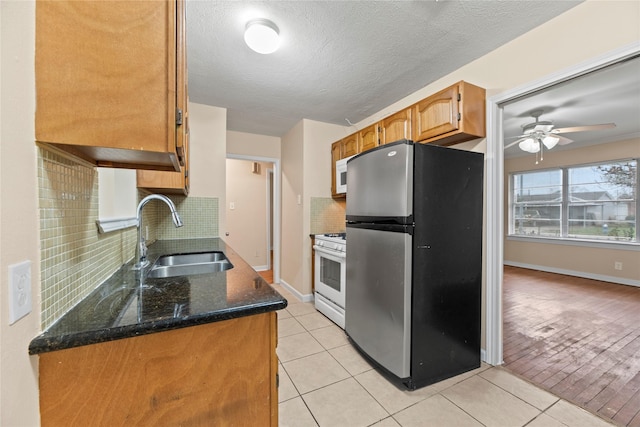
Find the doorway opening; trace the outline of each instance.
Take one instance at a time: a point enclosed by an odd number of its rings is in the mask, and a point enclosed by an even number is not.
[[[486,246],[486,341],[484,359],[489,364],[498,365],[503,363],[502,297],[505,225],[504,149],[505,145],[503,108],[505,104],[537,92],[636,56],[640,53],[640,45],[634,43],[547,77],[488,99],[487,104],[487,121],[488,125],[486,159],[486,196],[487,218],[492,218],[486,225],[487,248]]]
[[[524,99],[535,93],[542,94],[552,87],[638,56],[640,46],[636,43],[574,67],[566,71],[495,97],[488,101],[489,134],[487,140],[487,217],[497,219],[487,223],[487,265],[486,286],[487,304],[485,361],[491,364],[505,364],[506,368],[549,391],[586,409],[626,426],[640,418],[637,411],[638,375],[637,355],[640,347],[640,337],[637,322],[625,329],[623,322],[615,321],[608,326],[596,316],[613,317],[622,313],[637,313],[638,289],[604,282],[595,284],[594,280],[526,269],[526,265],[504,266],[504,250],[508,201],[505,197],[505,146],[514,141],[505,139],[506,106]],[[592,301],[606,292],[611,292],[598,301]],[[550,109],[558,106],[552,102],[545,108]],[[589,293],[584,291],[591,286]],[[536,299],[541,303],[535,306]]]
[[[227,227],[224,238],[227,243],[270,283],[279,283],[280,273],[280,160],[275,158],[228,154],[227,159],[226,209]]]

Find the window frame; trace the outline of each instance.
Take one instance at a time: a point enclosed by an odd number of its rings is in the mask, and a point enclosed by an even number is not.
[[[615,245],[621,248],[632,248],[640,250],[640,236],[638,212],[640,211],[640,175],[637,171],[640,164],[640,158],[633,158],[613,159],[586,163],[527,170],[513,171],[508,174],[508,186],[507,227],[506,239],[511,240],[518,240],[534,242],[539,242],[543,241],[562,244],[570,243],[574,245],[610,247]],[[568,236],[570,223],[569,213],[571,205],[569,190],[570,185],[569,180],[570,170],[587,167],[602,166],[627,162],[635,162],[636,167],[635,194],[635,208],[634,241],[596,238]],[[515,183],[516,177],[523,174],[544,172],[546,171],[561,171],[561,180],[560,231],[557,236],[519,234],[515,232],[517,227],[514,216],[515,208]]]

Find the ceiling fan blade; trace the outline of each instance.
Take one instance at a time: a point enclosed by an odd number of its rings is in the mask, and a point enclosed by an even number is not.
[[[528,137],[528,135],[524,134],[520,135],[507,137],[504,139],[512,139],[516,138],[515,139]]]
[[[564,133],[578,132],[585,131],[590,131],[606,129],[616,127],[615,123],[608,123],[604,124],[590,125],[571,127],[553,129],[551,132],[555,134]]]
[[[573,140],[558,134],[552,134],[556,137],[559,138],[558,144],[561,145],[565,145],[574,142]]]
[[[505,150],[515,145],[520,143],[522,141],[528,138],[521,138],[509,144],[504,147]]]

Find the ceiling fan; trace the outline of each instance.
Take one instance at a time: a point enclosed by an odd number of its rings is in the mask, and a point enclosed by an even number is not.
[[[568,133],[599,130],[616,127],[615,123],[611,123],[580,126],[561,128],[555,128],[551,121],[542,121],[538,118],[543,114],[542,110],[531,111],[531,115],[535,121],[522,126],[523,134],[511,138],[517,138],[515,141],[505,146],[505,150],[517,144],[521,150],[533,153],[542,152],[543,148],[551,149],[557,145],[566,145],[574,141],[560,134]]]

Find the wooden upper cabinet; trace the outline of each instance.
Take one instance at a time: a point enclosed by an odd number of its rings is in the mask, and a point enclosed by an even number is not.
[[[177,60],[176,79],[176,102],[177,106],[176,129],[176,147],[180,168],[179,172],[139,169],[137,173],[137,187],[146,189],[153,192],[188,195],[189,191],[189,125],[188,102],[187,64],[186,57],[186,32],[184,3],[178,3],[177,14],[177,43],[176,56]]]
[[[137,187],[146,189],[152,192],[158,192],[166,194],[179,194],[187,196],[189,193],[190,184],[189,173],[189,135],[187,131],[184,136],[182,149],[184,162],[180,166],[180,172],[150,170],[140,169],[136,171]],[[188,129],[188,114],[184,116],[185,124],[185,128]]]
[[[341,140],[342,144],[342,154],[341,158],[350,157],[359,153],[360,152],[359,147],[357,134],[353,134]]]
[[[356,133],[332,144],[332,168],[331,185],[333,197],[345,197],[335,193],[336,186],[335,167],[336,160],[367,151],[381,145],[404,139],[412,140],[416,142],[429,143],[440,145],[452,145],[474,139],[485,137],[485,89],[461,81],[407,108],[387,117],[376,123],[362,129]],[[352,150],[355,145],[358,151]],[[357,145],[354,141],[357,136]]]
[[[176,149],[180,165],[185,167],[186,147],[188,136],[188,91],[186,41],[186,18],[185,5],[184,1],[177,2],[176,13]]]
[[[180,111],[184,119],[186,93],[186,74],[183,66],[179,66],[184,50],[184,1],[114,1],[36,1],[36,140],[59,148],[100,166],[179,171],[184,139],[180,139]]]
[[[380,144],[386,144],[403,139],[407,139],[411,140],[412,130],[412,123],[411,119],[412,113],[412,108],[407,108],[383,119],[380,123]]]
[[[377,123],[364,128],[357,133],[359,141],[359,152],[363,152],[371,149],[376,147],[380,144],[379,135],[379,124]]]
[[[465,82],[461,81],[413,105],[413,139],[418,142],[433,143],[440,145],[450,145],[478,138],[485,137],[485,90]]]

